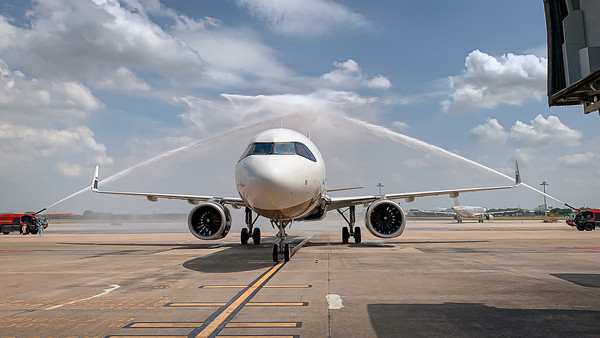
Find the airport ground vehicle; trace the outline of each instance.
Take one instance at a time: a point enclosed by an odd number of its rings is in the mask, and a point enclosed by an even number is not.
[[[35,214],[2,214],[0,217],[0,232],[6,235],[13,231],[17,231],[23,234],[37,234],[41,225],[45,230],[48,226],[48,221],[43,217],[41,217]]]
[[[571,226],[575,226],[575,217],[578,213],[579,212],[575,211],[570,213],[569,214],[566,220],[566,223]]]
[[[585,230],[589,231],[593,230],[597,227],[600,227],[600,209],[588,209],[590,210],[585,210],[577,212],[571,221],[566,223],[576,227],[580,232]]]

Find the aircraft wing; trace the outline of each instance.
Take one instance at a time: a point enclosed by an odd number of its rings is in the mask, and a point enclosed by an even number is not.
[[[506,210],[490,212],[485,212],[485,214],[491,214],[491,215],[507,213],[514,212],[516,212],[522,209],[509,209],[511,210]]]
[[[184,200],[193,205],[206,201],[213,201],[234,206],[235,207],[243,207],[247,205],[238,197],[226,197],[210,196],[188,195],[169,194],[157,193],[122,192],[110,191],[103,191],[99,190],[99,183],[98,166],[96,166],[93,179],[92,181],[91,190],[96,193],[119,195],[136,196],[141,196],[145,197],[150,201],[156,202],[159,199],[175,199]]]
[[[521,184],[520,175],[517,162],[515,160],[515,185],[503,186],[469,188],[458,189],[440,190],[415,192],[388,194],[381,196],[377,195],[348,197],[330,197],[330,200],[328,204],[328,209],[331,210],[343,208],[355,205],[368,204],[382,198],[393,200],[400,199],[404,199],[408,202],[412,202],[417,197],[448,195],[451,197],[458,197],[460,193],[471,192],[497,190],[513,188]]]

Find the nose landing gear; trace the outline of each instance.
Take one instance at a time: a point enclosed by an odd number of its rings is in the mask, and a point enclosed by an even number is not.
[[[282,255],[285,262],[289,261],[290,257],[290,248],[289,244],[284,242],[287,236],[285,232],[285,227],[291,224],[292,220],[271,220],[271,224],[275,227],[276,226],[279,230],[277,236],[279,241],[273,245],[273,262],[279,262],[279,256]]]

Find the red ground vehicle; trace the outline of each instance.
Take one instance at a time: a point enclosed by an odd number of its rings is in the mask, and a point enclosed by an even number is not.
[[[572,218],[570,214],[567,224],[574,226],[580,231],[584,231],[585,230],[589,231],[593,230],[597,227],[600,227],[600,209],[588,209],[590,210],[585,210],[577,212]]]
[[[2,214],[0,217],[0,232],[6,235],[13,231],[18,231],[23,234],[37,234],[39,231],[39,227],[42,226],[45,230],[48,226],[48,221],[43,217],[41,217],[35,214]]]

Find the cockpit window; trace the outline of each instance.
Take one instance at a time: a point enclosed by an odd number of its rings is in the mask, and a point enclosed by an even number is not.
[[[251,154],[254,155],[262,155],[271,154],[273,151],[273,143],[255,143]]]
[[[297,154],[316,163],[316,159],[312,153],[307,146],[301,143],[297,142],[280,142],[276,143],[266,142],[257,142],[250,145],[240,160],[248,156],[253,155],[293,155]]]
[[[310,160],[314,162],[316,162],[316,159],[312,153],[308,148],[307,146],[301,143],[295,142],[295,146],[297,154]]]
[[[294,143],[275,143],[274,145],[274,149],[273,153],[276,154],[291,155],[296,153]]]

